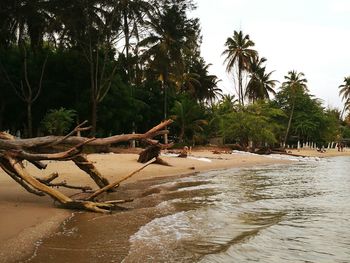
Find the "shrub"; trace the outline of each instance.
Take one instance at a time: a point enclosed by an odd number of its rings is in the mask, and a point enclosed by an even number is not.
[[[66,108],[60,107],[62,108],[58,109],[49,110],[44,117],[41,123],[42,128],[44,132],[53,135],[63,135],[69,131],[69,130],[72,126],[74,122],[74,120],[77,115],[76,111],[74,110],[64,109]]]

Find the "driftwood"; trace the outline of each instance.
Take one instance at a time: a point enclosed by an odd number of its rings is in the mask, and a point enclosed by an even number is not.
[[[12,178],[26,190],[31,193],[41,196],[45,195],[49,196],[66,208],[79,209],[83,209],[96,212],[109,212],[117,207],[116,204],[122,202],[121,200],[100,202],[94,200],[103,193],[114,190],[123,181],[129,178],[149,165],[157,160],[156,159],[149,161],[141,167],[118,181],[111,183],[105,178],[101,174],[82,152],[84,146],[99,146],[113,144],[133,140],[142,140],[149,144],[165,149],[168,145],[162,145],[157,141],[152,138],[158,135],[166,134],[168,130],[162,130],[167,126],[172,123],[172,120],[166,120],[145,133],[141,134],[127,134],[119,135],[103,138],[87,138],[72,135],[88,128],[83,126],[86,122],[79,125],[70,133],[66,136],[53,136],[39,137],[27,139],[17,139],[8,133],[0,132],[0,167]],[[72,160],[78,167],[89,175],[100,189],[93,191],[89,186],[76,186],[70,185],[65,181],[57,183],[52,182],[58,177],[58,174],[52,174],[44,178],[36,178],[27,172],[23,163],[25,160],[33,164],[39,169],[46,169],[46,164],[42,163],[43,160],[52,160],[63,161]],[[79,190],[83,192],[89,191],[91,192],[86,198],[74,199],[65,195],[56,188],[63,187]],[[69,149],[62,151],[62,147],[69,147]],[[124,200],[126,202],[131,200]]]
[[[187,158],[188,154],[188,148],[189,147],[185,146],[178,156],[178,157],[183,158]]]
[[[149,146],[143,151],[139,154],[138,162],[142,163],[146,163],[153,159],[156,159],[152,162],[155,164],[158,164],[166,166],[171,166],[170,164],[159,157],[160,153],[162,149],[167,148],[172,146],[172,144],[164,145],[157,143],[158,144],[153,144]]]

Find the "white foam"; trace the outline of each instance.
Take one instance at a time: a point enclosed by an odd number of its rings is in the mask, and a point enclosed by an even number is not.
[[[192,159],[205,162],[209,162],[209,163],[213,161],[209,159],[204,157],[200,157],[188,156],[189,159]]]

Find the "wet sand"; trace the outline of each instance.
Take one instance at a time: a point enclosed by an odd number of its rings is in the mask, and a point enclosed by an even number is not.
[[[32,254],[35,247],[35,242],[43,238],[56,231],[65,218],[69,217],[72,213],[72,211],[57,208],[53,203],[52,199],[48,197],[38,197],[28,193],[17,184],[8,176],[4,172],[0,171],[0,207],[3,211],[0,220],[1,231],[0,234],[0,262],[15,262]],[[128,184],[140,186],[141,182],[134,183],[141,180],[180,175],[192,174],[196,172],[229,168],[236,167],[249,167],[257,165],[266,165],[290,162],[285,160],[280,160],[254,155],[228,154],[214,154],[209,151],[197,151],[192,153],[192,156],[206,158],[205,160],[200,160],[188,158],[164,157],[162,158],[172,165],[171,167],[156,165],[151,165],[124,183]],[[136,162],[138,155],[134,154],[93,154],[88,156],[90,160],[94,161],[96,166],[104,176],[112,181],[120,177],[125,175],[141,166],[140,164]],[[29,171],[36,176],[44,176],[53,172],[59,172],[60,176],[58,180],[67,180],[70,184],[94,186],[90,178],[81,171],[71,162],[50,162],[46,171],[39,171],[30,165],[26,166]],[[144,223],[149,221],[155,215],[143,216],[139,217],[145,219],[135,223],[135,229]],[[97,215],[93,213],[83,213],[78,216],[87,217],[99,217],[102,215]],[[121,217],[128,217],[130,212],[126,213],[121,213]],[[127,239],[130,233],[125,232],[125,238]],[[75,192],[70,190],[65,192],[68,194]],[[303,155],[307,155],[306,152],[299,152]],[[328,156],[331,152],[321,155]],[[206,162],[207,158],[212,162]],[[147,189],[147,183],[143,186]]]
[[[291,153],[297,155],[303,156],[320,157],[327,157],[346,156],[350,156],[350,150],[349,148],[345,148],[342,152],[337,150],[338,149],[326,149],[326,151],[322,153],[323,152],[318,152],[317,150],[313,149],[299,149],[301,150],[294,149],[290,150]]]

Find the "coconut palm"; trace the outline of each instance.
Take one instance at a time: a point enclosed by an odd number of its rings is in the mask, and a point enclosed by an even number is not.
[[[342,100],[344,101],[344,110],[349,110],[350,108],[350,76],[344,78],[344,82],[343,84],[339,86],[339,95],[342,96]]]
[[[225,45],[227,49],[221,55],[226,55],[226,59],[225,59],[224,63],[227,63],[226,70],[229,73],[236,69],[238,73],[238,97],[240,104],[244,105],[243,79],[242,72],[250,69],[251,58],[257,56],[257,51],[251,48],[255,45],[251,39],[250,41],[249,35],[244,35],[242,31],[234,31],[233,37],[229,37],[226,42]]]
[[[206,102],[211,103],[220,96],[223,94],[220,88],[218,88],[218,82],[221,81],[216,75],[209,74],[209,67],[212,64],[206,64],[203,59],[199,59],[201,60],[195,62],[191,68],[191,71],[196,72],[191,75],[195,75],[197,81],[195,82],[192,81],[192,86],[185,85],[187,88],[187,92],[192,96],[202,103]]]
[[[350,76],[344,78],[344,83],[338,87],[340,88],[339,94],[342,95],[342,99],[345,100],[350,97]]]
[[[267,73],[266,68],[261,65],[267,60],[264,58],[259,59],[255,57],[252,62],[251,67],[250,79],[247,85],[245,95],[249,100],[254,102],[259,99],[270,99],[270,94],[274,94],[276,93],[274,89],[278,81],[273,79],[272,81],[271,76],[274,71]]]
[[[44,39],[47,40],[53,33],[51,29],[54,19],[51,8],[52,4],[44,0],[24,0],[18,1],[2,0],[0,4],[0,43],[8,46],[8,45],[17,43],[21,47],[25,42],[29,42],[31,49],[35,51],[43,47]]]
[[[204,92],[205,93],[201,95],[200,100],[201,101],[205,100],[207,102],[212,104],[215,100],[222,96],[222,90],[216,86],[218,85],[218,82],[222,81],[215,75],[207,75],[202,81],[201,87]]]
[[[350,110],[350,98],[349,98],[345,101],[344,106],[344,112],[346,110]]]
[[[183,142],[184,138],[186,137],[194,142],[194,138],[196,134],[203,132],[203,127],[209,123],[204,119],[203,112],[201,108],[194,100],[189,98],[190,97],[184,96],[180,100],[176,101],[171,111],[173,113],[172,118],[175,122],[175,126],[179,127],[179,132],[178,136],[179,142]]]
[[[196,33],[195,20],[187,19],[185,10],[186,6],[182,7],[173,4],[165,8],[159,13],[154,13],[154,16],[150,16],[149,20],[145,21],[145,25],[150,29],[149,35],[141,41],[140,40],[139,47],[143,49],[142,51],[141,58],[145,65],[156,74],[158,75],[160,80],[161,80],[164,92],[164,116],[166,119],[167,113],[167,108],[166,104],[167,100],[167,89],[171,86],[176,86],[173,80],[187,79],[191,76],[186,76],[185,63],[183,54],[188,44],[188,40],[191,39],[196,40],[192,36]]]
[[[130,41],[133,36],[137,41],[139,38],[139,26],[143,23],[146,12],[147,13],[153,8],[147,1],[139,0],[122,0],[118,2],[117,7],[118,11],[118,15],[120,18],[120,24],[122,24],[122,28],[124,35],[125,49],[124,47],[127,67],[127,76],[129,81],[131,68],[130,53],[131,44]]]
[[[288,124],[285,136],[283,143],[284,146],[286,143],[291,125],[291,122],[293,117],[295,106],[296,98],[296,94],[297,96],[298,92],[303,92],[308,91],[306,83],[308,79],[304,78],[304,73],[295,71],[296,70],[288,71],[288,75],[284,77],[286,81],[282,83],[282,89],[283,89],[289,93],[290,104],[291,108]]]

